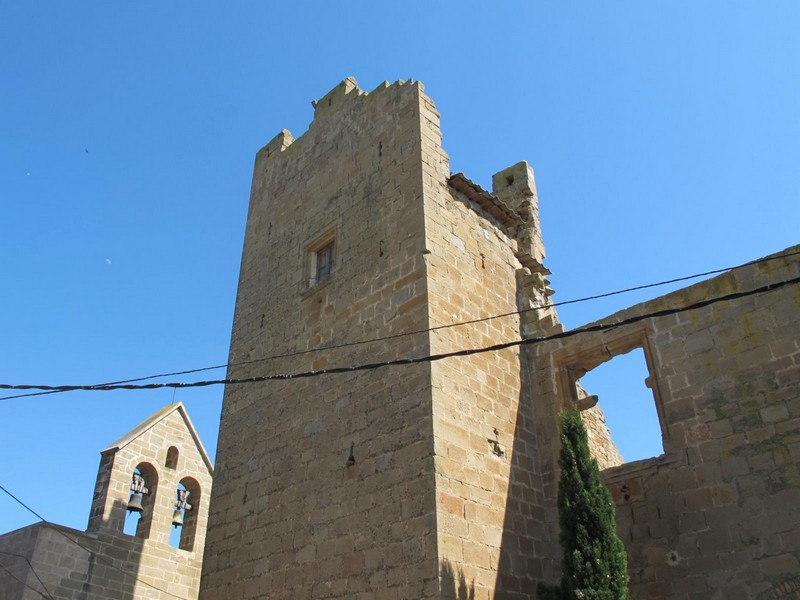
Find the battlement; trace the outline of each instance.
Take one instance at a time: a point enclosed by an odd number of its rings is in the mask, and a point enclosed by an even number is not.
[[[327,170],[323,165],[331,156],[353,156],[354,163],[348,170],[350,181],[365,177],[366,169],[374,170],[376,181],[385,179],[388,173],[397,171],[397,166],[410,160],[421,163],[425,195],[429,198],[443,197],[461,202],[482,220],[474,222],[477,228],[498,228],[513,251],[517,265],[545,277],[550,271],[544,266],[545,252],[542,239],[534,171],[522,160],[492,175],[492,192],[485,190],[462,174],[451,175],[449,159],[442,145],[439,114],[433,101],[424,94],[424,86],[415,80],[383,82],[370,92],[362,91],[354,77],[348,77],[313,103],[314,117],[305,133],[296,139],[285,128],[257,154],[253,185],[253,202],[260,202],[267,197],[255,192],[297,178],[304,190],[317,189],[313,194],[335,194],[348,184],[340,172],[324,175]],[[540,293],[548,295],[553,293],[543,278]],[[320,222],[317,233],[330,226]]]
[[[321,98],[311,102],[314,109],[314,117],[306,132],[296,139],[289,130],[283,129],[257,153],[258,159],[267,158],[284,151],[295,142],[301,140],[310,132],[318,127],[321,121],[327,121],[357,108],[358,103],[373,99],[386,90],[402,88],[412,88],[424,93],[424,87],[420,82],[412,80],[398,80],[394,84],[384,81],[370,92],[362,91],[354,77],[350,76],[342,81]]]
[[[292,154],[302,154],[306,139],[310,140],[309,145],[319,147],[322,140],[328,141],[331,149],[341,151],[335,138],[347,129],[362,135],[369,128],[387,139],[394,135],[380,117],[391,112],[395,118],[405,119],[401,127],[420,127],[419,136],[424,144],[417,150],[429,155],[423,161],[430,161],[432,184],[449,188],[465,195],[470,205],[479,215],[504,231],[510,240],[516,240],[518,247],[517,256],[521,264],[532,271],[547,274],[547,269],[542,265],[545,255],[539,223],[538,201],[533,170],[524,160],[493,175],[491,194],[462,174],[450,175],[448,158],[442,147],[438,112],[433,101],[425,95],[423,83],[413,80],[383,81],[370,92],[362,91],[354,77],[347,77],[318,100],[311,101],[315,114],[306,132],[296,139],[288,129],[283,129],[257,153],[256,175],[278,167],[273,158],[292,148]],[[386,97],[392,90],[402,96],[406,90],[413,92],[413,98],[405,111]],[[378,157],[383,157],[385,142],[378,141]],[[376,113],[368,115],[363,111],[371,106]],[[385,105],[376,108],[375,102],[385,101]],[[269,167],[264,163],[269,159]]]
[[[382,81],[372,92],[366,92],[359,87],[355,78],[350,76],[336,86],[319,100],[310,102],[315,110],[314,119],[335,113],[345,107],[347,102],[365,98],[391,88],[410,87],[417,87],[421,93],[425,88],[420,82],[412,80],[399,80],[392,84],[387,81]]]

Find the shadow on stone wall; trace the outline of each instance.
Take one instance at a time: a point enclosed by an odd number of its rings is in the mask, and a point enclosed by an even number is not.
[[[76,532],[55,533],[53,539],[62,549],[66,560],[70,560],[71,568],[62,575],[51,590],[56,598],[73,598],[77,600],[90,600],[96,598],[113,598],[121,600],[132,600],[136,597],[137,581],[142,567],[141,563],[144,543],[142,539],[119,532],[104,531],[95,536]],[[127,509],[127,502],[116,500],[111,511],[124,514]],[[155,590],[150,589],[145,593],[152,594]],[[144,584],[143,590],[149,588]]]
[[[458,569],[458,575],[449,560],[443,560],[441,563],[440,576],[441,574],[441,598],[445,599],[464,600],[475,600],[475,592],[474,581],[468,584],[462,570]]]
[[[536,372],[530,349],[524,348],[520,353],[521,390],[512,447],[508,491],[495,587],[495,600],[530,600],[536,597],[537,583],[554,581],[557,577],[560,553],[556,531],[553,526],[554,513],[557,490],[552,477],[553,455],[553,439],[557,439],[557,426],[548,407],[536,405],[534,401],[537,387]],[[544,430],[549,435],[541,435]]]
[[[60,600],[97,600],[111,598],[115,600],[133,600],[137,597],[166,598],[173,595],[153,589],[138,581],[143,569],[144,540],[107,528],[95,533],[88,533],[48,522],[40,522],[0,536],[0,600],[17,600],[23,598],[52,598]],[[126,511],[127,502],[114,501],[113,511]]]

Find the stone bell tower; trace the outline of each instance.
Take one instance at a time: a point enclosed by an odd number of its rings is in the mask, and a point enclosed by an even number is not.
[[[86,532],[44,521],[0,535],[0,554],[3,558],[3,567],[0,571],[0,599],[11,600],[38,598],[57,598],[61,600],[164,600],[177,598],[195,600],[198,593],[213,468],[183,405],[178,403],[163,408],[100,453],[101,459],[93,497],[88,527]]]
[[[103,547],[114,548],[126,570],[137,578],[124,577],[121,571],[106,569],[108,579],[119,579],[120,583],[98,592],[97,597],[112,597],[133,584],[133,598],[168,598],[175,594],[188,598],[197,597],[213,472],[213,467],[182,403],[177,403],[163,408],[100,453],[101,457],[87,530]],[[180,496],[186,501],[178,506]]]

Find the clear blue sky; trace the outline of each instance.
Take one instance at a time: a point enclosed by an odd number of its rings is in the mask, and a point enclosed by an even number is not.
[[[544,236],[557,301],[741,263],[798,243],[800,141],[800,4],[795,1],[726,2],[572,2],[561,8],[545,2],[230,2],[223,8],[211,2],[3,2],[0,6],[0,383],[94,383],[221,364],[226,361],[254,153],[283,127],[300,136],[312,118],[311,102],[352,74],[366,91],[385,80],[420,79],[439,108],[451,168],[490,188],[491,174],[524,158],[536,171]],[[85,528],[100,451],[173,398],[184,402],[213,458],[223,389],[218,387],[178,391],[70,393],[0,401],[0,482],[51,521]],[[574,327],[668,290],[664,289],[582,304],[560,312],[566,325]],[[33,522],[32,517],[0,493],[0,533]],[[223,377],[223,370],[194,377]]]

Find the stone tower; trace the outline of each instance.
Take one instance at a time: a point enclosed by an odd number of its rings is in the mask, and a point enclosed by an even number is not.
[[[315,104],[315,117],[307,132],[296,140],[285,130],[257,153],[231,346],[229,378],[248,381],[226,387],[200,596],[203,600],[286,598],[534,600],[537,583],[559,581],[558,496],[559,410],[582,409],[592,449],[617,507],[617,530],[627,549],[632,599],[786,598],[799,588],[800,468],[800,247],[794,247],[565,333],[549,303],[534,175],[524,162],[494,174],[491,193],[451,171],[441,144],[438,113],[418,82],[385,83],[367,95],[349,78]],[[601,364],[632,351],[642,355],[662,437],[662,454],[621,464],[596,397],[583,389],[580,378]],[[495,346],[490,352],[458,352]]]
[[[352,372],[227,386],[225,395],[201,592],[203,600],[234,598],[441,598],[475,592],[476,598],[515,597],[532,593],[536,580],[553,576],[554,562],[531,557],[551,555],[553,535],[544,523],[544,501],[538,479],[532,413],[520,408],[528,373],[517,346],[505,350]],[[541,304],[549,297],[533,172],[522,162],[495,175],[491,194],[461,175],[452,176],[441,143],[439,115],[419,82],[386,83],[365,94],[350,77],[314,104],[316,114],[307,132],[295,140],[285,129],[257,153],[231,344],[229,378],[242,379],[269,374],[292,374],[419,357],[486,346],[559,329],[555,315],[546,309],[531,311],[522,322],[516,311]]]

